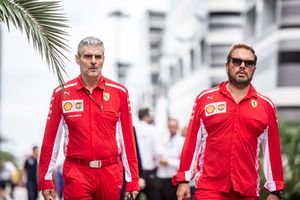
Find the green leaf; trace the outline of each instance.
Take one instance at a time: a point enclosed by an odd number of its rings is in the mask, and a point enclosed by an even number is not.
[[[11,23],[22,32],[25,30],[28,41],[32,43],[34,47],[47,62],[51,70],[55,73],[62,88],[64,82],[62,73],[66,74],[64,60],[68,60],[64,53],[71,51],[67,41],[68,33],[65,29],[69,28],[68,23],[67,25],[68,20],[62,12],[61,1],[52,1],[30,0],[0,0],[0,22],[6,24],[9,30]]]

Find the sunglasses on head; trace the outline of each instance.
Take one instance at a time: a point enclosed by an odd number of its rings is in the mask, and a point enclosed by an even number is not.
[[[237,58],[231,58],[227,61],[229,62],[231,61],[233,65],[238,66],[239,66],[244,62],[245,67],[254,67],[256,64],[257,63],[253,60],[244,60]]]

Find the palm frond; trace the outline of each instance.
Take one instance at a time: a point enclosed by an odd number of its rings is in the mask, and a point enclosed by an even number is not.
[[[12,24],[21,31],[25,31],[27,36],[28,41],[32,43],[34,47],[47,62],[49,66],[57,76],[59,82],[62,87],[64,82],[63,77],[64,72],[66,75],[64,59],[68,60],[64,53],[70,51],[70,48],[67,44],[68,40],[66,38],[69,34],[64,30],[70,27],[66,24],[68,20],[62,12],[62,8],[60,4],[61,1],[52,1],[30,0],[0,0],[0,22],[5,23],[10,30],[10,24]]]

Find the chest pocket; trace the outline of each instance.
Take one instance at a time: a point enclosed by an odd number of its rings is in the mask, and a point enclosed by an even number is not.
[[[110,98],[106,100],[107,99],[103,98],[103,106],[102,115],[104,118],[116,120],[119,118],[120,108],[120,103],[119,99],[115,98],[114,99],[111,95]]]
[[[110,122],[114,124],[118,121],[119,117],[115,112],[109,111],[103,111],[100,115],[103,119],[108,121],[110,124]]]
[[[119,118],[120,107],[118,103],[113,101],[103,101],[103,110],[98,115],[98,120],[103,122],[99,122],[101,123],[105,123],[107,125],[111,126],[115,126]]]

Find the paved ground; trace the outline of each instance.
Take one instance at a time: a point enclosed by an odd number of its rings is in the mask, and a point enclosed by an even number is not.
[[[14,193],[14,198],[15,196],[14,200],[27,200],[27,193],[26,188],[22,187],[16,187]],[[39,195],[39,200],[42,200],[41,195]],[[7,200],[12,200],[8,195]],[[9,193],[9,189],[8,188],[7,194]]]

